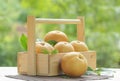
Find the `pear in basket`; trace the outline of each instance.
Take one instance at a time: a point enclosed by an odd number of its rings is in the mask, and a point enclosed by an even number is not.
[[[68,42],[59,42],[53,47],[59,51],[59,53],[72,52],[74,51],[74,49],[72,45]]]
[[[44,38],[44,41],[48,42],[49,41],[53,40],[57,42],[64,41],[68,41],[68,37],[67,36],[64,32],[56,30],[52,31],[51,31],[46,34]]]
[[[71,42],[71,45],[75,48],[73,49],[77,52],[81,52],[88,51],[88,48],[86,44],[85,43],[78,40],[75,40]]]
[[[43,53],[43,51],[48,50],[46,51],[50,52],[54,50],[53,46],[46,42],[42,42],[44,41],[40,42],[36,42],[35,49],[36,54]]]

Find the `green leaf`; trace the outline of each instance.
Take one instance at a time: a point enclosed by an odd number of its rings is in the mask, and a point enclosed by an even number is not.
[[[101,68],[99,68],[94,71],[97,75],[101,75],[101,72],[104,70]]]
[[[58,49],[57,51],[56,49],[52,51],[51,54],[57,54],[58,53]]]
[[[53,46],[58,42],[54,40],[48,40],[50,41],[46,41]]]
[[[87,70],[90,71],[94,71],[92,68],[88,66]]]
[[[49,54],[49,51],[45,49],[41,52],[44,54]]]
[[[71,77],[66,75],[61,75],[60,77],[62,78],[69,79]]]
[[[98,75],[100,76],[101,75],[101,71],[99,71],[95,70],[94,72]]]
[[[90,67],[88,65],[88,67],[87,71],[91,71],[95,73],[100,76],[101,74],[102,69],[100,68],[99,68],[95,70],[94,70]]]
[[[27,38],[23,33],[20,38],[20,42],[22,47],[23,47],[26,52],[27,48]]]

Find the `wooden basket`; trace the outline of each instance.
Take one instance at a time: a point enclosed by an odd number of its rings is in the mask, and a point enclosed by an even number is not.
[[[18,72],[19,74],[34,75],[51,76],[59,75],[61,72],[59,65],[60,65],[60,60],[65,53],[59,53],[55,55],[41,54],[35,54],[35,24],[38,23],[55,24],[77,24],[77,39],[84,42],[85,38],[84,37],[84,19],[83,17],[79,17],[76,19],[46,19],[36,18],[33,16],[28,16],[27,19],[27,28],[28,44],[27,43],[28,47],[28,48],[27,52],[18,52],[18,59],[17,57],[18,63]],[[94,51],[88,51],[86,52],[81,52],[86,58],[88,62],[88,64],[91,68],[96,69],[96,52]]]

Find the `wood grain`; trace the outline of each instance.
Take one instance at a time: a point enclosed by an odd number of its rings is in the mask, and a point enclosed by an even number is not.
[[[35,47],[35,17],[33,16],[28,16],[27,19],[27,28],[28,42],[28,50],[27,48],[28,52],[28,55],[29,53],[27,60],[28,60],[27,67],[28,71],[27,72],[28,75],[36,75],[36,60]]]
[[[80,21],[77,25],[77,38],[79,41],[83,41],[84,42],[85,41],[84,30],[84,17],[78,17],[78,18],[81,22]]]
[[[80,22],[80,20],[78,19],[50,19],[40,18],[36,18],[36,22],[39,23],[52,24],[79,24]]]

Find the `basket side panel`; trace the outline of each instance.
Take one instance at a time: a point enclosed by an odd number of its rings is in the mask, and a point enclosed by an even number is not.
[[[17,63],[18,73],[21,74],[27,74],[27,53],[25,52],[18,52],[17,59]]]
[[[48,59],[48,55],[46,54],[37,54],[37,75],[43,75],[47,76],[49,72],[49,70],[48,65],[49,67]]]
[[[89,51],[85,52],[80,52],[86,57],[88,64],[88,66],[92,68],[92,69],[96,69],[96,52],[94,51]]]
[[[49,68],[49,74],[50,76],[59,75],[61,72],[60,63],[61,59],[64,54],[65,53],[59,53],[55,55],[50,55],[50,58],[49,63],[50,61]]]

